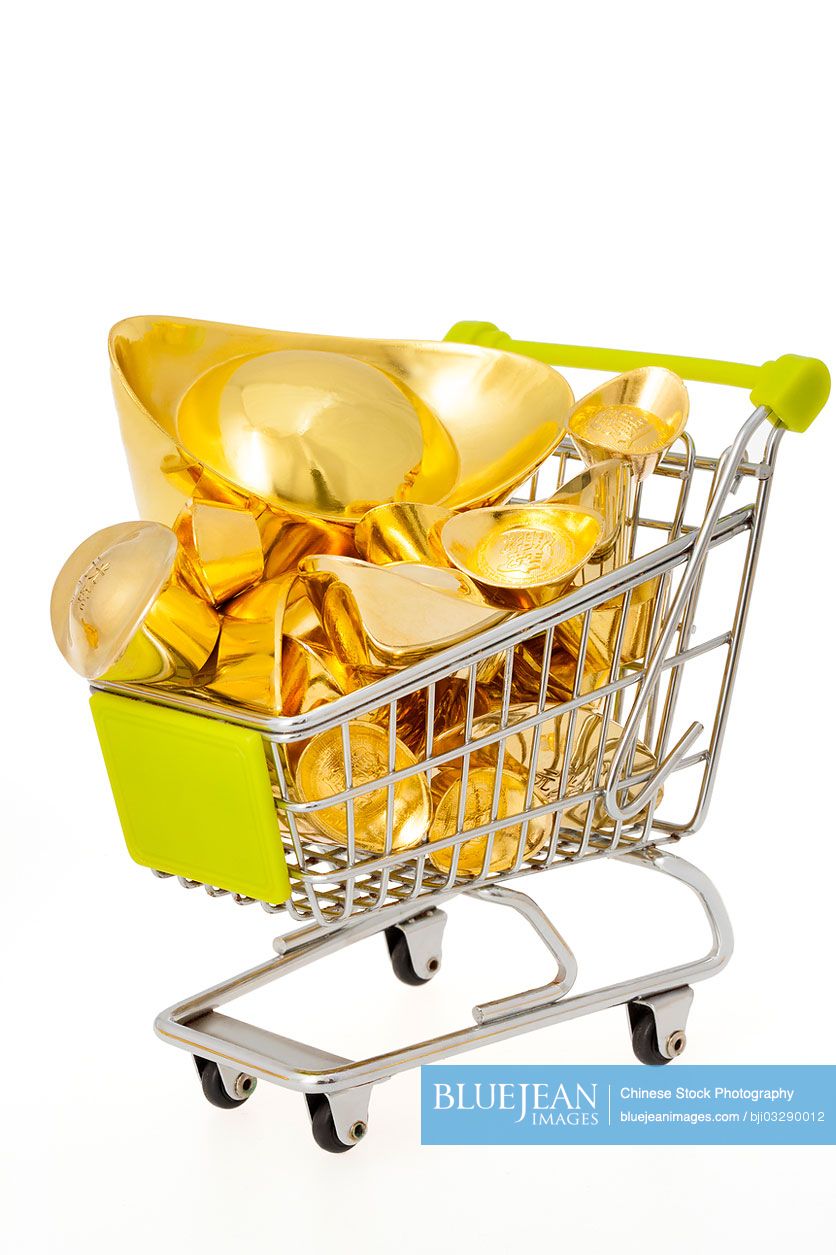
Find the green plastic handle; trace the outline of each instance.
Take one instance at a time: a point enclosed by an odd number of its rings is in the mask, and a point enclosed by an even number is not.
[[[665,367],[687,380],[737,386],[749,390],[753,404],[771,410],[770,417],[775,424],[797,432],[805,431],[827,402],[830,390],[830,376],[827,366],[818,359],[789,354],[759,366],[706,359],[623,350],[561,345],[513,340],[491,323],[466,321],[455,324],[445,337],[446,341],[496,348],[534,358],[555,366],[602,370],[619,373],[641,366],[654,365]]]

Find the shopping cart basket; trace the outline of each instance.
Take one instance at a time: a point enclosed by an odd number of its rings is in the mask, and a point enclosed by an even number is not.
[[[791,356],[757,367],[644,354],[513,342],[489,324],[457,324],[447,338],[520,352],[560,366],[615,371],[653,364],[668,366],[689,380],[745,386],[756,408],[720,458],[697,451],[690,431],[682,435],[634,497],[627,522],[627,562],[553,604],[518,615],[461,644],[298,717],[265,718],[201,696],[97,681],[91,704],[126,841],[133,858],[163,877],[288,916],[302,925],[274,940],[274,958],[162,1011],[155,1024],[159,1037],[193,1055],[206,1097],[218,1107],[234,1108],[249,1099],[258,1077],[305,1094],[317,1143],[330,1151],[346,1151],[366,1134],[371,1086],[398,1072],[544,1025],[626,1003],[635,1054],[644,1063],[665,1064],[683,1052],[693,984],[723,969],[733,949],[729,919],[712,881],[669,848],[702,825],[713,792],[779,446],[785,429],[804,430],[827,399],[830,378],[821,362]],[[423,984],[439,972],[446,903],[461,894],[512,908],[526,919],[554,957],[556,976],[544,986],[475,1006],[468,1027],[377,1056],[352,1061],[221,1014],[230,1001],[372,934],[383,931],[395,974],[409,985]],[[694,892],[711,925],[712,947],[702,958],[571,996],[577,968],[573,952],[539,906],[507,881],[598,857],[672,876]],[[393,851],[394,791],[413,776],[452,778],[460,784],[456,831],[438,842]],[[318,801],[302,800],[294,787],[294,765],[311,737],[335,730],[342,748],[346,789]],[[388,772],[377,780],[352,785],[349,725],[359,718],[388,729]],[[386,790],[386,835],[382,852],[369,852],[355,829],[353,801],[374,790]],[[571,442],[565,441],[521,491],[525,500],[546,496],[580,468]],[[497,780],[488,823],[467,827],[467,781],[487,756]],[[501,766],[522,744],[529,758],[524,800],[515,814],[499,813]],[[457,743],[439,745],[451,683],[456,685],[465,713]],[[343,806],[346,838],[337,844],[311,816]],[[478,696],[484,675],[491,675],[497,702],[492,723],[480,718]],[[554,670],[555,650],[569,631],[575,644],[572,674]],[[396,769],[396,738],[407,719],[415,761]],[[700,700],[701,716],[673,743],[682,705]],[[552,770],[542,771],[542,742],[558,730]],[[511,858],[493,859],[509,831],[516,834]],[[579,771],[580,729],[594,729]],[[527,839],[537,823],[548,835],[536,844]],[[709,617],[697,630],[697,604]]]

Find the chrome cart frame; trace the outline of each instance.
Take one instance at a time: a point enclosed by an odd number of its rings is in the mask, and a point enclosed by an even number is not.
[[[259,1078],[305,1093],[317,1143],[331,1151],[348,1150],[367,1133],[370,1088],[398,1072],[545,1025],[626,1003],[634,1048],[642,1062],[664,1064],[683,1052],[693,984],[722,970],[732,954],[732,930],[720,896],[706,875],[666,847],[701,827],[711,798],[734,686],[782,428],[763,428],[771,410],[759,405],[720,458],[699,454],[687,432],[634,495],[628,520],[629,561],[551,605],[515,617],[470,640],[304,716],[268,719],[199,697],[127,685],[100,684],[95,687],[259,731],[274,775],[279,835],[291,873],[292,895],[285,904],[261,903],[269,913],[285,911],[302,925],[274,941],[275,958],[165,1009],[155,1020],[159,1037],[193,1055],[208,1099],[222,1108],[242,1105]],[[472,1025],[368,1059],[350,1060],[226,1016],[220,1007],[373,933],[384,932],[395,974],[410,984],[424,984],[439,971],[446,904],[460,894],[512,908],[526,919],[556,961],[555,977],[548,984],[474,1006]],[[536,903],[506,881],[593,858],[611,858],[672,877],[694,892],[709,922],[713,943],[704,957],[574,995],[577,962],[565,940]],[[509,737],[522,732],[534,737],[524,812],[513,818],[521,832],[515,864],[498,872],[490,867],[493,842],[510,818],[498,816],[498,786],[489,823],[465,829],[466,784],[472,756],[490,748],[497,756],[497,781]],[[430,777],[453,763],[461,777],[457,833],[434,844],[393,852],[394,789],[416,773]],[[620,741],[608,762],[602,734],[590,776],[578,792],[567,753],[544,793],[535,771],[543,726],[557,716],[568,721],[567,746],[581,711],[623,719]],[[292,749],[328,729],[341,729],[347,789],[319,802],[300,800],[293,789]],[[732,617],[718,630],[696,640],[695,613],[715,555],[736,552]],[[349,723],[355,718],[376,719],[389,729],[389,773],[378,781],[352,786]],[[450,677],[458,677],[467,695],[463,745],[438,753],[434,744],[436,699]],[[671,743],[683,683],[699,659],[721,661],[713,684],[700,686],[710,714]],[[387,791],[387,832],[384,853],[369,853],[355,837],[353,799],[382,788]],[[608,672],[585,689],[584,670],[596,611],[616,606],[619,625]],[[572,691],[556,694],[550,690],[550,662],[562,625],[581,616],[582,628]],[[474,737],[479,668],[502,655],[498,728]],[[416,764],[395,771],[395,737],[399,707],[418,702],[425,725]],[[578,470],[577,455],[567,440],[525,488],[528,500],[546,495]],[[535,647],[544,661],[527,716],[515,718],[511,683],[524,650]],[[645,654],[638,659],[621,656],[632,597],[653,587]],[[342,847],[325,839],[310,815],[346,803],[347,837]],[[484,837],[484,856],[478,876],[458,872],[462,846]],[[537,852],[527,854],[526,829],[538,817],[552,821],[551,835]],[[639,772],[633,762],[640,735],[653,752],[656,768]],[[727,510],[729,495],[743,486],[749,499]],[[688,803],[672,798],[674,783],[685,782]],[[700,483],[703,491],[695,522],[688,519]],[[430,856],[449,850],[448,869]],[[668,505],[649,504],[656,487]],[[206,885],[211,896],[225,896],[225,887]],[[729,575],[724,575],[722,600],[728,605]],[[761,438],[760,457],[747,452]]]

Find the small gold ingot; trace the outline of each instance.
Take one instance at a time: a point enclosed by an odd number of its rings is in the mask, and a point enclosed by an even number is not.
[[[394,667],[407,665],[463,640],[503,620],[507,614],[461,596],[454,596],[406,578],[389,568],[339,556],[316,556],[303,559],[299,566],[300,577],[319,616],[330,645],[337,657],[350,667],[377,664]]]
[[[351,802],[338,804],[310,813],[307,817],[323,834],[342,845],[346,844],[348,832],[347,806],[353,806],[356,847],[379,854],[385,852],[389,789],[384,787],[361,795]],[[300,755],[296,770],[296,784],[301,800],[316,801],[326,799],[347,789],[341,727],[314,736]],[[417,773],[392,785],[392,853],[413,848],[424,839],[431,819],[430,793],[425,775]],[[389,734],[378,725],[354,719],[348,726],[352,788],[389,775]],[[416,765],[417,759],[402,742],[396,740],[393,771]]]
[[[449,559],[478,585],[492,603],[525,610],[559,598],[596,548],[602,531],[602,521],[596,513],[566,505],[534,504],[526,506],[509,506],[471,511],[454,516],[442,526],[441,539]]]
[[[264,577],[268,579],[276,578],[288,571],[295,571],[300,560],[311,554],[338,554],[357,557],[354,541],[354,530],[349,527],[316,519],[295,519],[288,515],[267,509],[259,516],[259,523],[265,555]]]
[[[643,660],[646,655],[655,602],[660,580],[657,576],[632,589],[620,648],[620,662],[624,664]],[[589,612],[590,622],[586,651],[587,664],[590,668],[609,672],[614,660],[626,595],[621,594],[597,606]],[[584,615],[578,615],[558,625],[555,630],[558,638],[573,656],[577,656],[583,633]],[[575,582],[576,587],[582,587],[597,577],[594,563],[585,568]]]
[[[154,522],[132,522],[112,526],[95,533],[74,551],[55,580],[51,603],[51,621],[57,645],[72,667],[88,679],[102,678],[122,682],[191,682],[210,656],[218,637],[219,619],[213,608],[190,590],[178,584],[179,545],[172,530]]]
[[[567,382],[552,368],[517,354],[451,343],[393,341],[307,335],[184,319],[136,317],[114,326],[109,341],[115,399],[140,512],[170,525],[190,495],[191,466],[203,467],[231,486],[286,510],[351,521],[379,502],[401,498],[456,509],[499,502],[528,477],[562,440],[573,397]]]
[[[637,481],[651,475],[669,447],[685,429],[689,407],[687,390],[679,376],[662,367],[650,366],[632,370],[607,382],[578,401],[570,412],[569,429],[572,440],[587,466],[613,458],[625,461]]]
[[[599,515],[602,521],[601,535],[590,560],[601,559],[612,552],[625,519],[629,492],[630,474],[628,466],[621,460],[611,459],[588,467],[561,486],[547,501],[551,504],[562,504],[574,506]]]
[[[572,740],[570,779],[566,794],[578,794],[590,790],[595,784],[595,773],[602,735],[606,737],[598,787],[604,787],[608,784],[611,765],[623,733],[621,725],[612,720],[605,722],[602,715],[596,711],[580,710],[578,714]],[[656,757],[643,741],[638,740],[629,772],[630,776],[655,772],[657,765]],[[591,831],[608,836],[614,832],[614,822],[607,813],[602,797],[597,797],[594,802]],[[560,826],[580,831],[584,830],[591,802],[584,802],[565,810]],[[628,803],[636,799],[647,783],[646,779],[623,790],[619,797]],[[661,786],[656,795],[656,806],[660,803],[665,792]],[[647,813],[645,808],[631,823],[640,823]],[[562,719],[569,719],[565,713]]]
[[[515,648],[511,690],[514,702],[524,702],[537,700],[540,693],[545,644],[542,636],[522,643]],[[546,684],[546,696],[549,701],[560,703],[571,700],[575,695],[574,690],[577,668],[577,658],[555,639],[548,663],[548,678]],[[609,676],[608,671],[595,667],[587,657],[578,689],[577,696],[593,694],[595,690],[608,682]],[[501,682],[497,679],[494,683],[494,689]]]
[[[208,601],[217,606],[238,594],[261,578],[264,564],[259,528],[254,515],[231,504],[195,501],[184,508],[173,527],[180,543],[180,573],[184,581]]]
[[[441,526],[453,513],[444,507],[409,501],[384,504],[366,513],[357,525],[354,534],[357,551],[361,558],[379,565],[395,563],[415,563],[448,566],[448,561],[438,534]]]
[[[456,874],[463,877],[475,877],[483,874],[510,870],[517,863],[522,839],[522,822],[500,829],[494,833],[487,867],[489,836],[479,836],[439,850],[431,850],[429,857],[431,863],[440,871],[448,873],[453,861],[454,851],[458,850]],[[496,784],[496,767],[478,767],[468,772],[462,832],[490,823]],[[461,793],[461,780],[457,779],[446,791],[437,803],[429,834],[431,844],[453,836],[458,832],[458,816]],[[511,770],[503,770],[500,779],[496,819],[526,814],[526,782],[524,777]],[[523,857],[528,860],[537,853],[550,835],[554,821],[553,816],[533,818],[529,820]],[[532,800],[535,807],[543,804],[535,792]]]

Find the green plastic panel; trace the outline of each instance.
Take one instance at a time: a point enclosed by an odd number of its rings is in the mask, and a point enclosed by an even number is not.
[[[137,863],[275,904],[290,897],[289,880],[262,740],[258,732],[121,696],[95,692],[89,701],[129,854]]]
[[[656,365],[665,367],[687,380],[737,386],[750,390],[752,404],[770,409],[772,421],[796,432],[805,431],[824,406],[829,396],[830,378],[826,365],[818,359],[789,354],[759,366],[706,359],[624,350],[562,345],[514,340],[492,323],[468,321],[455,324],[445,336],[445,341],[486,346],[528,356],[555,366],[594,369],[620,373],[642,366]]]

